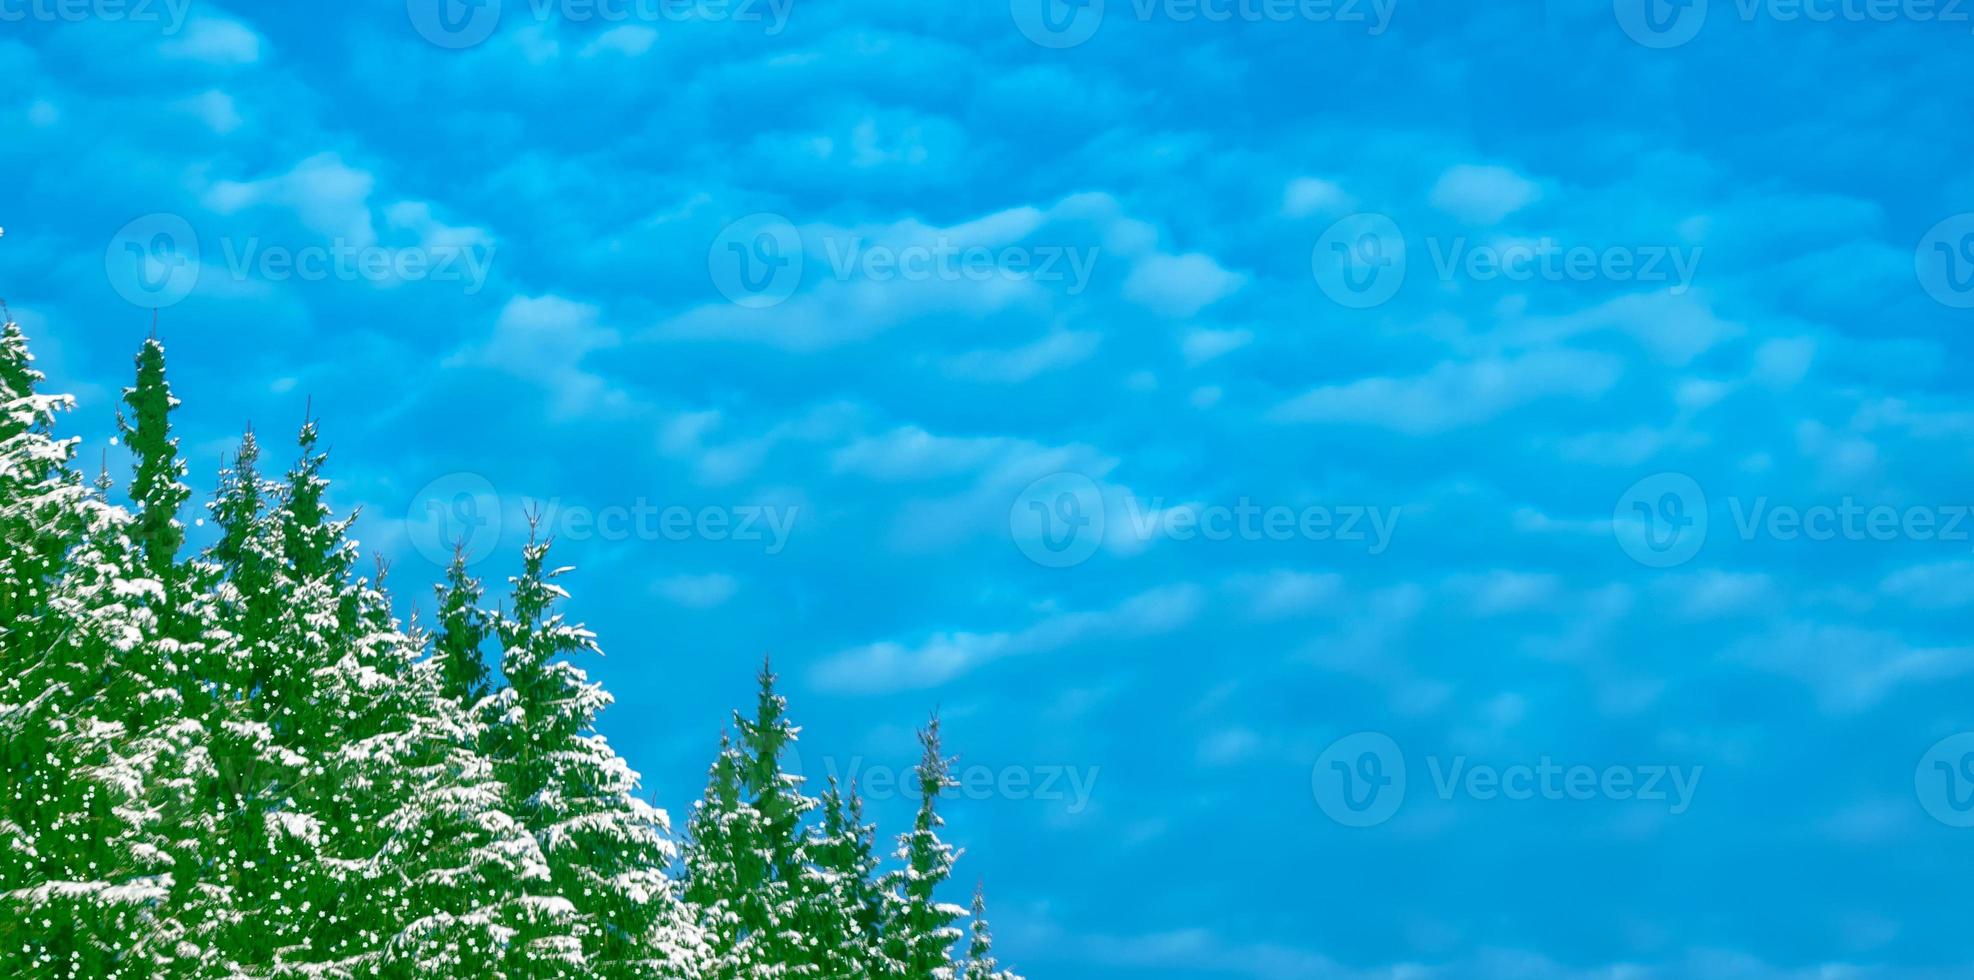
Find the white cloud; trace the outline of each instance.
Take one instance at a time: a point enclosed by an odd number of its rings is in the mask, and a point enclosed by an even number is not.
[[[447,366],[474,365],[495,368],[555,392],[557,412],[564,415],[581,414],[604,406],[621,407],[622,393],[611,390],[600,377],[585,371],[581,364],[589,354],[619,345],[618,333],[599,324],[600,311],[596,307],[553,295],[514,298],[504,307],[488,340],[455,353],[447,362]]]
[[[209,90],[199,95],[179,101],[178,106],[196,117],[215,133],[223,135],[233,132],[243,123],[231,96],[221,90]]]
[[[1088,359],[1102,343],[1102,335],[1090,331],[1054,330],[1025,346],[1004,350],[977,350],[944,359],[943,366],[948,374],[964,379],[996,383],[1020,383],[1044,373],[1069,367]]]
[[[1263,741],[1257,733],[1249,729],[1235,728],[1216,732],[1201,740],[1197,749],[1197,760],[1202,766],[1214,767],[1234,765],[1253,757],[1263,748]]]
[[[1556,350],[1467,362],[1443,362],[1424,374],[1410,377],[1376,377],[1314,389],[1278,406],[1270,415],[1276,421],[1349,423],[1380,427],[1415,435],[1441,432],[1485,422],[1513,408],[1545,398],[1556,397],[1585,400],[1601,396],[1617,383],[1623,367],[1612,355]]]
[[[1529,573],[1506,570],[1496,570],[1484,575],[1455,577],[1448,585],[1455,593],[1465,596],[1474,614],[1481,616],[1491,616],[1536,610],[1555,602],[1561,590],[1561,582],[1556,576],[1544,573]]]
[[[889,481],[925,479],[975,471],[990,462],[1016,452],[1033,451],[1035,444],[999,437],[962,438],[938,436],[915,426],[908,426],[874,437],[862,438],[830,454],[833,470]]]
[[[1320,214],[1343,213],[1355,207],[1353,199],[1339,185],[1326,180],[1310,177],[1302,177],[1291,180],[1284,192],[1282,210],[1284,215],[1297,218]]]
[[[1562,316],[1530,318],[1514,324],[1511,337],[1522,344],[1553,343],[1608,331],[1626,335],[1667,364],[1684,365],[1720,344],[1745,332],[1743,325],[1717,317],[1705,297],[1689,291],[1677,294],[1667,291],[1623,295],[1597,305]]]
[[[226,65],[245,65],[260,61],[262,41],[258,34],[237,21],[221,17],[204,16],[191,20],[181,32],[166,39],[159,47],[167,57]]]
[[[663,597],[676,604],[687,607],[701,609],[719,606],[734,596],[738,589],[738,582],[733,576],[719,573],[701,575],[676,575],[661,580],[654,585],[655,590]]]
[[[1710,570],[1667,580],[1663,587],[1671,592],[1669,604],[1686,619],[1705,619],[1754,613],[1763,610],[1774,598],[1774,582],[1768,575],[1759,573],[1738,573]]]
[[[1212,257],[1199,253],[1172,255],[1160,253],[1144,257],[1135,264],[1123,287],[1125,298],[1156,313],[1173,318],[1191,317],[1207,306],[1236,292],[1245,284],[1246,276],[1223,269]]]
[[[1181,349],[1189,365],[1195,366],[1212,360],[1251,344],[1254,334],[1247,329],[1219,330],[1197,328],[1187,332],[1181,342]]]
[[[1264,574],[1239,576],[1229,582],[1230,589],[1247,596],[1250,614],[1256,618],[1273,619],[1315,613],[1331,607],[1343,594],[1345,584],[1341,575],[1334,573],[1319,574],[1284,570],[1276,570]]]
[[[1752,375],[1757,379],[1778,388],[1796,385],[1806,377],[1817,350],[1816,340],[1807,337],[1773,339],[1764,343],[1755,351]]]
[[[304,159],[288,172],[254,181],[220,181],[209,187],[204,196],[205,205],[224,215],[267,203],[292,209],[305,226],[326,237],[359,246],[375,244],[376,234],[368,199],[376,181],[370,173],[346,165],[339,155],[330,151]]]
[[[659,33],[656,29],[642,25],[623,25],[605,31],[583,49],[580,56],[587,58],[606,53],[613,53],[629,57],[639,57],[647,53],[659,38]]]
[[[1918,608],[1941,610],[1974,606],[1974,561],[1959,560],[1911,566],[1888,575],[1878,586],[1882,594],[1898,598]]]
[[[1540,198],[1540,187],[1512,170],[1500,166],[1458,165],[1449,169],[1441,176],[1431,192],[1430,201],[1437,208],[1463,221],[1478,225],[1492,225]]]
[[[1148,590],[1106,610],[1055,614],[1017,631],[984,633],[954,632],[937,634],[912,645],[886,641],[849,649],[832,656],[815,670],[817,683],[826,688],[867,693],[936,687],[998,659],[1057,651],[1104,639],[1128,638],[1168,632],[1190,623],[1202,607],[1201,591],[1195,586],[1179,585]]]
[[[1729,655],[1735,660],[1795,678],[1815,692],[1821,705],[1830,713],[1847,714],[1871,708],[1892,691],[1904,685],[1957,678],[1974,671],[1974,647],[1914,647],[1896,633],[1798,621],[1779,625],[1771,634],[1740,643]]]

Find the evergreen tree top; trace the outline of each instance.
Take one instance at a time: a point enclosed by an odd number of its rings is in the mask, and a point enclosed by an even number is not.
[[[124,389],[123,400],[136,416],[134,424],[120,411],[117,417],[119,429],[135,459],[131,496],[139,511],[133,533],[143,547],[150,572],[161,581],[175,580],[174,564],[185,533],[176,516],[192,493],[182,481],[187,469],[178,454],[178,441],[171,436],[169,415],[179,404],[167,383],[164,346],[154,338],[145,341],[136,358],[137,375],[135,386]]]

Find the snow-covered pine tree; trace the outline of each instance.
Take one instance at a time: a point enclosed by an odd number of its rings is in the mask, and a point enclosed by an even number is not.
[[[435,588],[438,602],[437,628],[433,635],[433,658],[438,665],[444,693],[468,711],[473,711],[490,692],[490,673],[483,656],[483,646],[492,633],[489,617],[479,608],[483,593],[482,584],[470,574],[467,557],[463,547],[456,548],[447,572],[447,580]]]
[[[684,855],[684,896],[689,910],[694,912],[713,958],[707,980],[747,980],[769,969],[760,939],[745,926],[744,880],[759,880],[760,873],[753,869],[764,863],[750,842],[758,837],[758,816],[743,795],[744,756],[728,735],[723,732],[719,752],[710,769],[707,788],[689,820]]]
[[[250,501],[223,498],[222,547],[247,560],[234,577],[266,591],[278,602],[241,601],[242,633],[257,636],[246,721],[229,726],[272,751],[249,755],[236,834],[252,858],[241,862],[243,891],[257,913],[242,958],[255,971],[298,976],[495,976],[511,958],[508,940],[525,916],[524,882],[546,878],[546,867],[533,838],[507,813],[489,761],[475,754],[464,712],[443,696],[436,671],[418,666],[425,641],[398,628],[381,583],[348,577],[357,545],[345,535],[352,519],[331,520],[313,423],[301,431],[302,456],[264,518]],[[250,472],[229,482],[235,498],[258,493]]]
[[[788,721],[786,699],[777,693],[771,665],[763,663],[754,717],[733,714],[739,740],[724,740],[710,776],[708,790],[689,827],[694,843],[687,851],[688,894],[699,910],[724,976],[769,977],[819,976],[822,939],[805,927],[817,914],[806,907],[809,873],[803,819],[817,804],[801,793],[801,777],[783,771],[785,754],[799,737],[799,730]]]
[[[888,954],[901,967],[903,980],[952,980],[952,949],[963,932],[954,925],[965,915],[965,908],[938,901],[937,890],[949,879],[958,854],[937,835],[944,822],[936,810],[939,797],[954,784],[950,774],[951,761],[942,755],[939,719],[935,716],[920,734],[923,756],[915,771],[920,793],[920,805],[913,830],[901,836],[895,856],[906,866],[885,877],[888,908],[885,929],[885,943]]]
[[[143,578],[127,537],[125,515],[93,499],[87,502],[87,526],[68,569],[52,586],[47,616],[62,632],[21,674],[22,689],[35,695],[24,704],[0,707],[0,739],[5,741],[15,799],[4,830],[8,849],[25,857],[25,866],[6,867],[4,918],[27,928],[30,940],[2,953],[9,958],[30,952],[39,962],[21,974],[66,977],[142,977],[149,971],[130,956],[142,937],[149,911],[169,896],[170,851],[157,836],[156,816],[144,806],[153,754],[136,736],[153,710],[169,714],[175,706],[153,687],[159,675],[150,664],[156,623],[144,601],[157,583]]]
[[[813,975],[821,938],[803,931],[802,891],[808,862],[803,822],[817,802],[801,793],[802,777],[784,771],[784,754],[799,740],[800,730],[788,720],[786,698],[775,691],[777,679],[770,662],[765,661],[757,677],[759,688],[754,718],[735,716],[743,762],[742,789],[756,818],[751,848],[761,859],[742,866],[751,873],[743,883],[743,921],[749,930],[759,936],[764,956],[791,976]]]
[[[345,884],[332,918],[364,939],[334,962],[357,968],[376,967],[391,975],[430,977],[493,977],[518,961],[509,939],[528,917],[528,889],[548,881],[548,867],[536,841],[503,806],[505,795],[489,760],[475,750],[477,730],[461,707],[443,695],[436,665],[420,661],[425,638],[402,631],[391,615],[381,566],[376,584],[358,581],[359,635],[353,648],[319,677],[321,693],[340,707],[344,729],[325,762],[327,785],[335,787],[326,816],[340,824],[324,856]]]
[[[889,976],[896,972],[895,966],[884,960],[881,936],[884,902],[875,877],[880,864],[874,852],[874,828],[862,819],[861,801],[852,793],[847,799],[833,777],[819,803],[820,819],[807,844],[812,866],[807,869],[802,898],[804,915],[801,930],[816,941],[815,963],[827,980]]]
[[[52,436],[54,415],[73,403],[65,397],[41,395],[26,338],[10,317],[0,330],[0,765],[6,791],[0,802],[0,968],[12,975],[80,976],[87,970],[114,971],[118,947],[127,945],[136,913],[128,900],[105,901],[119,884],[117,872],[87,865],[101,854],[74,838],[122,801],[114,787],[81,772],[82,766],[106,762],[111,735],[73,717],[73,707],[95,692],[108,660],[107,639],[128,642],[122,629],[108,628],[77,636],[78,626],[108,626],[107,616],[90,615],[78,625],[76,608],[58,611],[55,594],[73,588],[68,561],[89,531],[88,494],[70,468],[75,444]]]
[[[495,696],[490,740],[497,774],[509,793],[509,807],[540,843],[552,875],[553,898],[536,903],[538,918],[520,938],[540,976],[635,978],[696,976],[704,951],[696,926],[689,920],[666,871],[675,855],[666,814],[638,798],[638,776],[593,729],[598,713],[614,700],[565,657],[600,651],[590,631],[565,622],[553,606],[567,594],[554,580],[571,569],[545,570],[549,544],[535,537],[524,550],[522,574],[513,578],[512,609],[495,620],[507,687]]]
[[[157,628],[164,590],[134,539],[131,516],[96,495],[78,495],[66,468],[71,449],[47,436],[53,409],[67,401],[33,396],[34,375],[17,328],[8,324],[0,354],[9,432],[0,450],[0,523],[8,556],[45,555],[34,608],[15,607],[3,622],[6,684],[0,692],[0,762],[10,794],[0,801],[0,933],[0,959],[0,974],[29,976],[104,977],[195,976],[212,961],[181,918],[173,874],[198,871],[185,836],[198,773],[206,770],[199,728],[184,715],[172,654]]]
[[[137,509],[133,535],[142,549],[153,578],[167,586],[175,585],[178,577],[177,554],[185,536],[177,515],[192,494],[183,481],[186,470],[170,431],[169,414],[180,405],[167,383],[164,347],[155,337],[146,341],[136,358],[137,374],[134,386],[124,389],[123,398],[134,416],[134,422],[119,412],[119,430],[137,463],[129,494]]]
[[[139,350],[134,384],[123,392],[136,421],[118,413],[119,428],[133,456],[131,495],[137,513],[128,525],[136,568],[156,586],[143,592],[157,626],[142,655],[126,658],[124,689],[144,692],[131,700],[126,722],[133,730],[132,757],[144,763],[148,774],[141,806],[149,813],[170,871],[171,893],[153,908],[140,939],[139,957],[163,975],[218,976],[231,970],[217,941],[220,928],[235,917],[228,892],[207,879],[223,842],[216,807],[219,783],[210,730],[212,691],[202,679],[215,605],[200,563],[182,563],[177,556],[185,535],[177,516],[192,491],[182,482],[186,469],[171,431],[170,415],[179,404],[168,387],[164,348],[153,336]],[[111,684],[112,700],[121,685]]]
[[[37,387],[44,378],[34,367],[26,336],[10,318],[0,328],[0,541],[5,547],[0,552],[0,669],[17,666],[46,646],[47,637],[41,634],[49,584],[55,579],[80,530],[77,503],[87,491],[70,468],[76,440],[58,441],[51,435],[55,413],[73,407],[72,398],[38,394]],[[0,685],[19,676],[15,669],[0,670]]]
[[[1002,970],[993,954],[993,941],[991,928],[986,917],[986,909],[983,884],[977,886],[971,910],[972,921],[970,927],[971,939],[964,969],[960,980],[1023,980],[1010,971]]]

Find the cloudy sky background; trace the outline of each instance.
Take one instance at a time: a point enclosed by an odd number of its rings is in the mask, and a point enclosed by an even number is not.
[[[519,1],[453,35],[415,1],[312,10],[198,0],[119,17],[44,18],[15,3],[0,39],[0,286],[95,457],[151,317],[127,245],[196,274],[159,294],[183,441],[200,494],[249,422],[281,465],[308,398],[324,424],[339,508],[362,507],[365,549],[390,557],[402,609],[429,608],[438,539],[462,519],[492,580],[511,570],[531,500],[561,515],[793,515],[786,533],[593,533],[558,517],[573,613],[599,631],[609,659],[589,665],[619,698],[603,728],[680,823],[764,653],[784,672],[809,777],[910,765],[913,727],[937,707],[963,764],[1090,790],[972,792],[948,808],[963,884],[986,880],[1006,959],[1039,979],[1965,975],[1967,830],[1921,757],[1974,724],[1974,544],[1905,532],[1814,541],[1736,525],[1750,510],[1859,504],[1948,520],[1974,502],[1973,311],[1967,65],[1969,23],[1797,19],[1720,0],[1657,34],[1624,2],[1315,6],[1282,18],[1184,19],[1185,6],[799,1],[778,9],[560,6]],[[1688,807],[1634,799],[1441,799],[1431,768],[1543,761],[1703,770]],[[1349,828],[1326,814],[1324,749],[1358,731],[1389,735],[1411,778],[1390,820]],[[1307,534],[1186,538],[1187,515],[1241,506],[1396,512],[1386,546]],[[1435,259],[1546,240],[1608,256],[1687,255],[1690,277],[1599,271],[1513,281]],[[943,246],[1087,265],[983,276],[840,262]],[[1063,504],[1106,520],[1074,564],[1022,531],[1028,503]],[[284,275],[280,258],[339,250],[454,263],[440,272]],[[1635,501],[1709,524],[1669,560],[1623,520]],[[749,293],[733,245],[802,263],[765,293]],[[1339,254],[1357,277],[1403,266],[1383,303],[1337,286]],[[190,228],[196,264],[152,250],[170,228]],[[886,834],[906,826],[909,801],[878,801]]]

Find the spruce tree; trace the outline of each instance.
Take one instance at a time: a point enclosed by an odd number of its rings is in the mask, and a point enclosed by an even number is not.
[[[475,752],[476,730],[462,709],[443,695],[436,670],[418,662],[425,638],[404,632],[390,615],[381,566],[376,584],[360,580],[352,587],[360,610],[356,643],[316,679],[319,695],[338,707],[339,734],[331,739],[325,767],[331,805],[320,811],[336,824],[323,854],[341,886],[325,898],[335,922],[356,939],[324,959],[344,967],[380,966],[400,976],[495,976],[520,959],[507,940],[528,919],[527,889],[547,879],[547,864],[534,838],[503,808],[504,794],[489,760]]]
[[[107,473],[94,496],[78,492],[67,470],[71,446],[49,438],[53,410],[67,400],[39,398],[19,328],[8,324],[0,354],[7,437],[0,444],[0,530],[9,558],[40,556],[30,576],[7,575],[16,603],[0,623],[7,679],[0,691],[0,762],[10,794],[0,801],[0,924],[0,974],[76,977],[196,976],[216,963],[191,928],[182,901],[198,871],[192,814],[198,780],[208,770],[200,727],[186,719],[179,685],[181,650],[159,631],[168,567],[156,570],[141,549],[131,516],[102,499]]]
[[[345,535],[351,520],[332,520],[312,421],[298,439],[302,454],[265,516],[256,517],[252,474],[232,479],[221,546],[244,561],[234,576],[279,600],[239,602],[242,631],[273,664],[256,663],[246,672],[256,680],[244,705],[249,721],[232,727],[264,740],[273,753],[247,757],[245,815],[235,834],[253,858],[242,863],[243,894],[257,913],[245,960],[255,969],[279,975],[493,976],[518,957],[508,940],[530,917],[525,883],[547,878],[546,864],[533,837],[501,808],[506,799],[488,761],[473,752],[474,732],[461,709],[443,696],[437,672],[418,666],[425,639],[405,632],[392,617],[382,583],[349,577],[357,544]]]
[[[62,630],[52,644],[40,650],[17,679],[25,700],[0,706],[0,741],[4,741],[12,799],[4,829],[10,859],[0,865],[1,916],[29,933],[0,956],[28,957],[27,968],[8,974],[71,977],[136,977],[148,974],[132,957],[150,908],[166,899],[171,885],[169,851],[155,834],[157,820],[143,805],[155,753],[134,735],[141,726],[140,698],[155,698],[155,673],[131,661],[146,657],[155,637],[154,622],[141,597],[156,584],[137,577],[119,513],[91,499],[86,529],[68,571],[53,584],[46,616]]]
[[[819,805],[820,821],[812,833],[807,851],[813,863],[807,870],[803,892],[803,933],[816,939],[814,962],[821,976],[833,980],[841,978],[887,976],[897,971],[884,957],[880,940],[884,901],[875,876],[880,863],[874,853],[874,828],[862,820],[861,801],[853,794],[846,798],[832,777]]]
[[[549,866],[553,899],[537,904],[540,916],[525,935],[528,955],[549,976],[634,978],[692,976],[704,951],[665,870],[675,856],[666,815],[637,798],[638,776],[594,730],[595,719],[613,699],[565,657],[600,651],[590,631],[568,623],[553,608],[566,593],[554,580],[570,569],[546,570],[547,543],[535,538],[523,552],[523,573],[513,578],[511,610],[495,620],[507,686],[495,697],[490,742],[510,809],[539,842]]]
[[[923,735],[919,817],[896,851],[903,867],[879,879],[874,837],[853,787],[810,800],[786,763],[799,736],[766,666],[752,715],[736,715],[690,823],[682,880],[667,875],[673,856],[665,815],[637,799],[638,777],[594,730],[611,698],[568,658],[598,651],[594,636],[555,613],[563,570],[546,571],[547,544],[530,541],[508,613],[487,613],[462,555],[449,567],[432,636],[395,620],[384,576],[357,577],[350,519],[333,518],[314,421],[302,427],[299,460],[282,481],[262,479],[251,429],[208,505],[219,540],[182,562],[184,488],[161,344],[144,345],[119,427],[135,456],[134,514],[110,504],[107,473],[92,494],[73,469],[74,444],[53,437],[53,416],[68,400],[40,395],[25,339],[10,321],[0,336],[0,787],[0,976],[87,978],[573,978],[953,980],[1014,980],[997,965],[979,899],[964,963],[952,959],[963,910],[937,902],[956,855],[939,838],[938,796],[951,784],[936,719]],[[488,637],[499,642],[501,690],[494,691],[481,653]]]
[[[937,891],[949,879],[958,854],[937,835],[944,822],[937,810],[938,798],[954,784],[950,775],[951,761],[942,755],[939,719],[935,716],[920,734],[923,756],[915,771],[921,801],[913,829],[900,837],[896,857],[906,866],[886,877],[888,910],[885,931],[886,949],[906,980],[950,980],[953,945],[963,934],[955,925],[967,910],[938,900]]]
[[[0,668],[13,666],[45,646],[35,641],[47,603],[47,590],[80,532],[78,502],[87,492],[70,468],[76,444],[74,440],[58,441],[51,435],[55,414],[74,406],[71,397],[38,394],[37,387],[44,377],[35,369],[26,336],[10,318],[0,328],[0,542],[5,544],[0,553]],[[0,683],[19,675],[15,670],[0,671]]]
[[[972,906],[971,938],[962,980],[1022,980],[1016,974],[1001,969],[993,954],[993,942],[991,928],[986,917],[984,884],[977,886]]]
[[[689,828],[696,844],[687,851],[688,894],[703,912],[706,932],[726,976],[818,976],[823,940],[807,927],[816,914],[810,910],[807,835],[802,822],[817,804],[801,793],[801,778],[784,771],[784,756],[800,735],[787,718],[787,701],[775,691],[776,678],[770,665],[763,663],[754,716],[733,715],[739,741],[724,740],[710,778],[707,794]]]
[[[192,493],[182,481],[186,470],[170,432],[170,414],[179,404],[166,381],[165,352],[161,343],[154,338],[146,341],[136,358],[137,374],[135,385],[124,390],[123,398],[134,417],[134,423],[119,412],[119,428],[136,461],[130,495],[137,508],[133,534],[142,549],[152,576],[168,586],[175,585],[177,554],[185,536],[177,515]]]
[[[707,788],[689,820],[684,855],[684,899],[695,913],[714,961],[708,975],[719,980],[743,980],[770,969],[760,936],[746,924],[751,905],[743,882],[762,877],[753,869],[762,863],[752,843],[758,836],[758,817],[743,792],[745,757],[727,734],[722,734],[719,752],[710,769]]]
[[[438,603],[438,628],[434,634],[434,658],[439,666],[444,693],[469,711],[490,693],[490,673],[483,657],[483,645],[492,633],[487,615],[479,607],[483,592],[481,583],[470,574],[464,547],[457,549],[448,568],[446,582],[436,587]]]
[[[807,861],[803,821],[817,803],[801,793],[802,778],[784,771],[784,755],[799,739],[800,731],[787,717],[787,700],[774,690],[778,678],[765,660],[757,677],[759,690],[753,718],[735,717],[743,763],[742,785],[755,818],[750,848],[760,858],[742,865],[750,873],[743,883],[743,918],[750,930],[761,937],[763,951],[770,961],[786,968],[791,975],[807,975],[815,958],[813,936],[801,930],[801,892]]]
[[[26,338],[11,318],[0,330],[0,686],[0,765],[7,791],[0,805],[0,961],[6,974],[72,977],[132,975],[125,962],[141,905],[163,894],[151,867],[137,868],[111,844],[131,828],[122,809],[135,794],[118,764],[122,731],[76,710],[94,696],[118,655],[142,638],[143,622],[104,580],[119,569],[104,549],[115,550],[121,530],[108,508],[90,496],[70,468],[75,445],[52,436],[54,414],[71,406],[70,399],[41,395]]]

